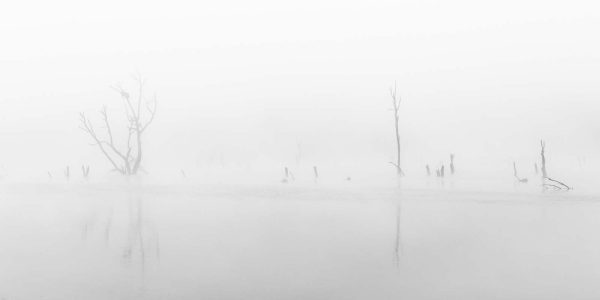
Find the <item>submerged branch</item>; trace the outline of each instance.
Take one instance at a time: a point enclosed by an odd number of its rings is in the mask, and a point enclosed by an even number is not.
[[[557,180],[552,179],[552,178],[547,177],[545,178],[549,180],[550,181],[551,181],[560,185],[568,190],[572,190],[572,187],[569,186],[564,183]]]

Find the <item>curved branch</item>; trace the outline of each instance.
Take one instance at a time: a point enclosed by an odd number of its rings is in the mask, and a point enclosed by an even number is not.
[[[88,133],[94,140],[96,142],[95,145],[97,145],[105,157],[107,158],[114,168],[116,170],[123,174],[125,174],[124,168],[119,168],[116,163],[103,146],[103,143],[107,144],[107,142],[103,141],[98,138],[91,122],[85,115],[84,113],[80,113],[80,120],[83,127],[79,127]]]
[[[563,187],[567,189],[567,190],[571,190],[573,188],[569,186],[564,183],[557,180],[551,179],[553,178],[546,177],[547,180],[548,178],[548,180],[558,184]]]

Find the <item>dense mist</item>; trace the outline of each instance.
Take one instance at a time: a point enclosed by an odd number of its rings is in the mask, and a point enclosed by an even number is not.
[[[406,173],[424,175],[424,164],[438,165],[454,152],[462,169],[477,174],[510,173],[512,160],[531,167],[538,154],[539,139],[547,139],[553,166],[569,171],[585,158],[585,165],[598,164],[598,126],[594,121],[600,109],[597,103],[599,92],[595,79],[600,62],[600,44],[594,29],[598,21],[592,2],[578,1],[571,3],[520,1],[488,6],[471,1],[439,2],[313,2],[298,4],[230,2],[216,5],[173,2],[166,6],[156,3],[107,3],[100,6],[84,6],[71,0],[51,4],[39,3],[10,5],[2,14],[2,30],[5,42],[1,50],[0,130],[4,141],[0,154],[4,175],[25,180],[46,176],[46,171],[70,165],[90,164],[98,176],[110,169],[78,128],[78,112],[93,114],[106,105],[115,116],[122,110],[121,99],[110,86],[132,84],[131,75],[139,73],[148,79],[146,93],[157,95],[159,108],[156,122],[147,134],[147,169],[154,177],[167,178],[183,169],[192,175],[215,165],[235,166],[249,173],[269,173],[300,161],[308,166],[329,164],[336,172],[385,174],[395,154],[389,89],[396,81],[402,101],[400,125]]]
[[[0,4],[0,299],[551,299],[600,299],[600,265],[598,229],[600,170],[600,34],[600,4],[590,0],[560,1],[520,0],[490,2],[469,0],[283,1],[104,1],[100,2],[27,0]]]

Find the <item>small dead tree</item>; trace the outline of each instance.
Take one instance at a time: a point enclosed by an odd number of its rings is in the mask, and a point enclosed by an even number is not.
[[[541,163],[542,181],[542,185],[545,189],[552,188],[556,190],[570,190],[573,188],[560,181],[548,177],[546,168],[545,147],[546,146],[545,141],[541,140],[540,142],[541,148]]]
[[[400,143],[399,124],[399,109],[401,101],[401,97],[397,96],[397,87],[395,82],[394,85],[390,90],[390,94],[392,99],[392,107],[394,115],[394,122],[396,142],[397,156],[396,162],[390,162],[396,169],[398,176],[403,176],[404,174],[401,167],[401,147]]]
[[[454,156],[455,158],[454,154],[450,154],[450,167],[451,175],[454,175],[455,171],[454,160]]]
[[[287,165],[285,168],[284,166],[284,178],[280,181],[283,183],[287,183],[295,180],[295,178],[292,172],[288,169]]]
[[[125,125],[126,131],[125,147],[120,149],[113,134],[113,129],[106,106],[99,112],[104,126],[105,132],[102,136],[97,132],[91,121],[84,113],[80,113],[80,128],[87,133],[94,141],[93,145],[97,146],[104,156],[110,162],[114,171],[124,175],[134,175],[143,170],[141,165],[143,154],[143,135],[156,116],[156,94],[150,100],[146,99],[143,91],[146,80],[137,74],[134,78],[137,85],[137,96],[135,99],[123,88],[119,85],[113,87],[119,94],[125,106],[125,114],[127,122]]]
[[[514,176],[517,181],[521,183],[527,183],[528,181],[528,179],[526,178],[521,178],[519,177],[517,171],[516,164],[514,161],[513,164]]]
[[[541,140],[540,142],[541,148],[541,165],[542,179],[548,178],[547,177],[546,165],[545,154],[545,141]]]
[[[89,165],[86,166],[84,165],[81,166],[82,174],[84,179],[88,179],[89,175],[90,169]]]

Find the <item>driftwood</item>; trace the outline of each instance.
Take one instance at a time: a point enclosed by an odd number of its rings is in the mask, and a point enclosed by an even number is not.
[[[556,190],[562,190],[562,188],[553,184],[544,184],[542,185],[546,188],[551,187],[555,189]]]
[[[572,187],[569,186],[564,183],[557,180],[551,179],[553,178],[546,177],[546,179],[552,182],[556,183],[562,187],[561,189],[563,188],[567,190],[572,190]]]

